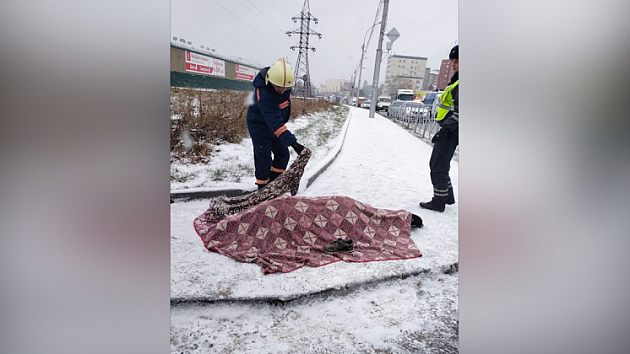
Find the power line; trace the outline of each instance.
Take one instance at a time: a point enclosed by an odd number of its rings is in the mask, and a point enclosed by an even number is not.
[[[290,11],[291,10],[290,6],[283,0],[282,1],[287,7],[287,9],[288,7]],[[298,9],[299,8],[302,6],[298,5]]]
[[[262,35],[272,41],[282,46],[284,45],[270,38],[250,25],[228,10],[215,0],[213,0],[214,2],[237,19],[246,25]]]
[[[268,0],[269,2],[281,12],[285,15],[289,17],[289,18],[293,16],[294,15],[287,14],[275,4],[272,0]]]
[[[427,62],[427,67],[431,67],[430,66],[429,64],[433,64],[437,62],[439,63],[443,60],[442,58],[445,54],[449,53],[451,48],[457,43],[456,39],[453,44],[450,44],[439,51],[430,57],[434,58]],[[434,59],[437,57],[439,59]]]
[[[249,0],[247,0],[252,6],[258,10],[261,15],[265,17],[268,21],[267,22],[274,26],[279,30],[284,33],[285,33],[285,30],[284,30],[271,21],[268,17]],[[243,6],[247,7],[247,5],[246,5],[239,0],[240,3],[244,5]],[[256,14],[254,11],[250,9],[250,11],[254,12]]]
[[[453,45],[447,45],[447,46],[439,50],[439,51],[432,55],[431,56],[432,58],[434,58],[427,62],[430,63],[435,63],[433,62],[444,60],[442,59],[441,59],[444,55],[445,54],[449,52],[452,46]],[[437,57],[438,59],[435,58]]]
[[[372,37],[375,26],[381,22],[376,23],[379,17],[379,15],[382,9],[383,1],[380,1],[378,6],[374,21],[373,20],[373,25],[370,32],[370,36],[368,38],[367,43],[365,48],[367,51],[367,47],[368,47]]]
[[[427,65],[426,66],[430,68],[435,65],[436,65],[439,67],[441,65],[441,61],[444,60],[443,57],[446,52],[440,52],[437,54],[433,55],[431,60],[427,61]]]

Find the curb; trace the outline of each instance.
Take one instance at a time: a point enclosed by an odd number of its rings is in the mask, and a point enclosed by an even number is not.
[[[336,145],[323,161],[319,163],[316,167],[304,174],[300,183],[299,191],[303,191],[309,187],[319,176],[323,172],[332,164],[339,154],[344,143],[349,124],[351,120],[352,116],[352,109],[350,109],[349,114],[340,133],[340,138]]]
[[[328,298],[332,296],[344,295],[362,289],[371,288],[380,284],[410,277],[432,274],[439,274],[452,275],[458,273],[458,262],[452,263],[454,264],[438,266],[437,269],[421,269],[414,271],[410,271],[400,274],[393,274],[377,279],[373,279],[361,282],[347,284],[332,288],[325,289],[303,294],[294,295],[286,297],[276,297],[272,296],[245,298],[222,298],[200,297],[177,297],[169,299],[171,306],[204,305],[215,304],[241,304],[245,303],[256,304],[283,305],[295,302],[306,301],[319,297],[322,298]]]
[[[311,170],[304,174],[300,183],[299,191],[303,191],[311,185],[319,176],[323,172],[329,167],[336,158],[341,150],[352,115],[352,109],[350,109],[349,114],[340,133],[340,138],[333,149],[320,164]],[[171,202],[188,201],[198,199],[206,199],[221,196],[233,197],[237,196],[241,196],[255,191],[257,189],[253,188],[251,189],[238,189],[216,190],[175,191],[170,193]]]
[[[254,191],[254,189],[250,190],[236,189],[229,189],[227,190],[209,190],[187,191],[179,191],[170,193],[171,203],[178,201],[187,201],[197,199],[203,199],[212,198],[220,196],[234,197],[244,195],[250,193]]]

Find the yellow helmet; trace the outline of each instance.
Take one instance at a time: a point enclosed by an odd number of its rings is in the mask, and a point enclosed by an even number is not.
[[[270,82],[276,86],[285,87],[289,87],[293,86],[294,80],[294,74],[292,69],[289,64],[285,62],[284,58],[279,58],[268,70],[266,76],[266,83]]]

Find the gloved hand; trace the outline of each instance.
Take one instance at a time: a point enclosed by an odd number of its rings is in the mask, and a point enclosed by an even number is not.
[[[296,141],[290,145],[295,150],[298,155],[301,153],[304,148],[304,146],[300,144]]]
[[[447,137],[448,133],[449,132],[445,129],[443,128],[435,134],[432,139],[431,142],[435,144],[438,141],[443,139]]]

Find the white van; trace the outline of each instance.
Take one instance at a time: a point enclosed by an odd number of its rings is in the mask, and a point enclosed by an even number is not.
[[[388,96],[384,95],[377,97],[376,110],[379,111],[384,110],[387,112],[389,107],[391,104],[391,98]]]

